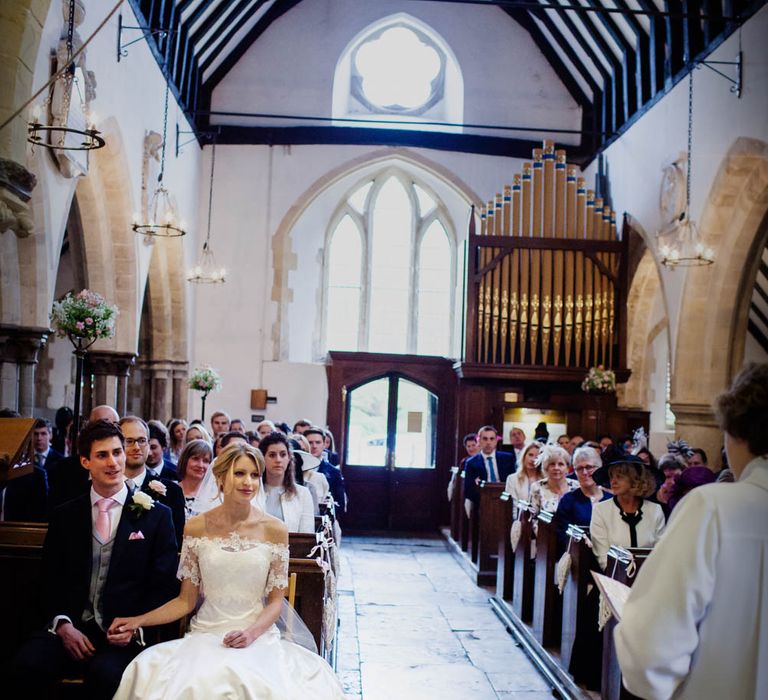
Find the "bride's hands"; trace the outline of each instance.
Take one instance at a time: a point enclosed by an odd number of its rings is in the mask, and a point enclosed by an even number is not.
[[[234,630],[229,632],[223,637],[223,645],[233,648],[245,648],[252,644],[259,635],[250,629],[243,630]]]
[[[115,618],[107,631],[107,639],[109,643],[118,646],[125,646],[131,641],[136,631],[141,626],[140,617],[131,617],[129,618]]]

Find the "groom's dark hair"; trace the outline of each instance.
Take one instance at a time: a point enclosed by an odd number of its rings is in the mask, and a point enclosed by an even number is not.
[[[91,449],[94,442],[117,436],[124,447],[125,439],[119,426],[103,419],[98,421],[90,422],[83,428],[78,437],[78,456],[90,459]]]

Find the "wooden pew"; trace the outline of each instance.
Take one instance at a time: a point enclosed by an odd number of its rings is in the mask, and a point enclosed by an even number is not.
[[[477,558],[476,562],[477,570],[476,581],[478,585],[495,586],[499,541],[503,535],[502,530],[504,518],[504,505],[499,498],[504,489],[504,485],[500,483],[492,483],[481,481],[479,486],[480,502],[479,512]]]
[[[541,511],[537,517],[538,531],[536,537],[535,580],[532,627],[535,638],[546,649],[558,649],[560,645],[562,614],[562,601],[555,580],[555,570],[557,559],[556,529],[553,520],[554,514],[546,511]]]
[[[501,536],[498,543],[496,589],[497,596],[504,600],[511,601],[513,597],[514,571],[514,552],[511,546],[510,531],[513,520],[513,498],[504,490],[499,497],[502,507]]]
[[[290,558],[289,563],[289,574],[297,573],[297,580],[295,602],[295,609],[311,633],[316,642],[319,653],[327,659],[331,653],[332,645],[326,645],[323,636],[323,618],[326,606],[329,602],[326,595],[326,573],[320,564],[314,559],[300,558]]]
[[[535,577],[535,563],[531,558],[531,546],[533,531],[529,503],[518,499],[517,504],[521,526],[521,535],[514,553],[513,572],[513,593],[512,604],[514,612],[524,623],[531,624],[533,616],[533,601]]]
[[[602,700],[636,700],[636,697],[624,688],[613,638],[613,633],[617,623],[612,617],[603,629],[603,660],[601,694]],[[648,548],[632,548],[626,549],[612,545],[608,552],[608,561],[605,574],[631,587],[640,568],[652,550]],[[630,574],[629,570],[630,564],[634,561],[635,571]]]
[[[461,538],[460,536],[461,520],[463,506],[461,498],[462,496],[460,484],[461,479],[459,475],[460,469],[456,466],[452,466],[450,470],[453,487],[450,502],[449,500],[450,520],[450,534],[454,542],[459,543]]]
[[[599,571],[598,565],[591,548],[587,546],[585,538],[586,529],[578,526],[570,525],[567,531],[570,538],[569,552],[571,557],[571,567],[562,593],[562,623],[560,653],[561,663],[564,669],[568,669],[577,629],[583,629],[584,625],[590,624],[597,625],[597,621],[591,615],[588,620],[583,602],[586,598],[588,585],[594,585],[590,574],[592,570]]]
[[[459,474],[460,480],[459,485],[460,498],[459,498],[461,512],[459,534],[460,539],[459,543],[462,551],[469,553],[471,558],[470,540],[471,524],[466,512],[465,503],[465,471],[463,470]]]

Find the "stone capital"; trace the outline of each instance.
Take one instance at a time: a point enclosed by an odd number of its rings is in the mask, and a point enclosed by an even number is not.
[[[49,328],[27,327],[0,324],[0,359],[21,364],[36,364],[38,360],[38,351],[46,344],[48,337],[52,332]]]
[[[707,427],[717,427],[717,423],[712,406],[708,404],[679,402],[671,402],[670,407],[675,416],[677,425],[693,425]]]
[[[129,376],[131,367],[135,364],[136,356],[134,353],[127,353],[111,351],[89,351],[87,357],[87,361],[91,371],[96,375],[103,375],[121,377],[125,377]]]

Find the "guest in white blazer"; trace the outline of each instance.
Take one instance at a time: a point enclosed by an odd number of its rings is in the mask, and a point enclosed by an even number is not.
[[[290,532],[299,532],[310,533],[314,532],[314,506],[311,494],[306,487],[295,483],[292,448],[285,434],[273,432],[261,440],[260,449],[264,456],[266,468],[263,475],[263,479],[265,486],[266,512],[284,521]]]
[[[531,491],[534,484],[544,478],[544,474],[541,465],[536,462],[542,445],[537,442],[531,442],[523,447],[518,463],[519,469],[507,477],[504,490],[515,499],[513,503],[513,517],[517,517],[517,501],[530,501]]]
[[[768,474],[768,364],[751,364],[736,377],[730,390],[717,399],[716,412],[724,433],[728,462],[736,477],[736,483],[707,484],[688,493],[673,512],[668,529],[638,574],[615,632],[616,649],[625,685],[632,693],[644,698],[686,700],[715,698],[768,699]]]
[[[661,506],[645,499],[654,493],[656,484],[653,476],[638,456],[626,455],[608,464],[607,471],[613,498],[593,505],[590,527],[590,535],[593,545],[593,551],[601,568],[605,569],[607,562],[607,553],[611,545],[626,547],[653,547],[660,537],[665,525],[665,519]]]

